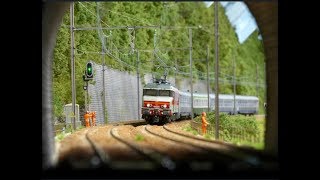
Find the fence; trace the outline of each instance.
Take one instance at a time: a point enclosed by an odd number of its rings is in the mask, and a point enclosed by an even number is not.
[[[139,89],[138,86],[138,80],[136,74],[115,70],[105,66],[104,77],[105,75],[105,96],[106,118],[104,121],[103,117],[103,87],[102,83],[103,77],[102,65],[94,64],[94,69],[95,75],[93,81],[93,83],[89,83],[89,94],[90,100],[89,107],[90,111],[97,111],[96,122],[98,124],[105,124],[106,121],[111,122],[125,121],[136,120],[140,119],[138,112],[140,112],[142,99],[142,87],[141,80],[139,80]]]

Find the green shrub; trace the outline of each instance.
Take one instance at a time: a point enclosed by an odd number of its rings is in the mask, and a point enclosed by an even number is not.
[[[255,136],[259,134],[259,130],[257,121],[256,121],[254,116],[234,115],[228,115],[224,113],[220,113],[219,116],[219,134],[226,140],[231,140],[232,136]],[[210,112],[208,113],[207,114],[207,121],[211,124],[207,127],[214,129],[215,127],[215,114],[214,112]],[[197,116],[199,117],[194,118],[194,120],[201,123],[201,116]]]
[[[190,132],[194,135],[197,135],[199,133],[197,131],[192,128],[190,124],[185,125],[182,129],[182,130],[189,132]]]
[[[144,138],[141,134],[137,134],[135,137],[135,140],[138,141],[143,141],[144,139]]]

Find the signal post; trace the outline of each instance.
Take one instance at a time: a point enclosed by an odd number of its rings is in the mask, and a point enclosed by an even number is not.
[[[85,86],[84,84],[83,89],[86,91],[85,96],[85,108],[86,106],[85,110],[88,111],[89,111],[89,101],[87,101],[87,99],[89,100],[88,83],[89,80],[93,80],[93,63],[89,61],[90,62],[87,62],[84,74],[83,75],[83,81],[85,82]]]

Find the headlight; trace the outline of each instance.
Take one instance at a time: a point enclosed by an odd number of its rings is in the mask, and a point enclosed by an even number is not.
[[[165,105],[163,105],[164,108],[168,108],[167,107],[166,103]]]
[[[150,107],[151,105],[152,104],[147,104],[147,107]]]

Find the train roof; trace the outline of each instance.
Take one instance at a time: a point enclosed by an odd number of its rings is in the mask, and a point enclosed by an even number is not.
[[[259,98],[255,96],[247,96],[241,95],[237,95],[236,98],[239,99],[253,100],[259,100]]]
[[[236,99],[241,100],[259,100],[258,97],[252,96],[236,95]],[[219,94],[219,98],[220,97],[224,99],[233,99],[234,97],[234,95],[232,94]],[[215,97],[214,95],[213,97]]]
[[[207,98],[207,93],[193,93],[193,96],[196,97]],[[191,96],[191,93],[189,92],[183,91],[179,91],[180,94],[186,96]],[[210,95],[209,93],[210,97],[212,97],[211,94]]]
[[[173,86],[173,85],[168,82],[165,83],[149,83],[144,86],[144,89],[156,89],[173,90],[179,90]],[[236,94],[236,99],[243,100],[259,100],[259,98],[255,96],[237,95]],[[219,94],[219,98],[228,99],[233,99],[234,97],[234,95],[232,94]],[[207,98],[207,93],[193,93],[194,98],[199,97]],[[191,96],[191,93],[189,92],[183,91],[179,91],[180,94],[186,96]],[[213,93],[211,93],[209,94],[210,98],[215,98],[215,94]]]
[[[206,97],[207,99],[207,93],[193,93],[193,96],[200,97]]]
[[[164,83],[149,83],[144,86],[144,89],[158,89],[173,90],[177,90],[177,88],[176,88],[171,84],[168,82]]]
[[[259,100],[259,98],[255,96],[250,96],[240,95],[236,95],[236,99],[240,99],[241,101],[241,99],[250,100]],[[234,95],[232,94],[219,94],[219,98],[228,99],[233,99],[234,97]],[[207,97],[207,93],[193,93],[193,96],[196,97]],[[184,95],[191,96],[191,93],[189,92],[184,92],[180,91],[180,93]],[[214,93],[210,93],[212,94],[209,94],[210,98],[215,98],[215,94]]]
[[[234,95],[232,94],[226,95],[228,94],[222,94],[220,95],[219,93],[219,97],[226,99],[232,99],[233,100],[234,99]],[[236,97],[237,99],[237,94]]]

